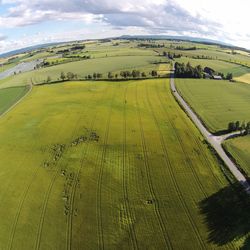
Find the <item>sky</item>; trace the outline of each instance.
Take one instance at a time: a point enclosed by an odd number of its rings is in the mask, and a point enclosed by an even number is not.
[[[0,53],[37,44],[56,42],[110,37],[124,35],[174,35],[189,36],[213,39],[250,49],[250,30],[248,26],[250,22],[250,0],[239,0],[235,1],[231,0],[0,0]]]

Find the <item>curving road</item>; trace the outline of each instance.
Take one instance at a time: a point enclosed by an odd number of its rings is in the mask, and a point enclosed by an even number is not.
[[[210,144],[215,150],[226,165],[234,176],[240,183],[244,188],[249,195],[250,193],[250,188],[249,184],[244,176],[239,170],[235,164],[227,155],[224,150],[222,146],[222,142],[227,139],[234,137],[240,134],[240,132],[235,132],[220,136],[215,136],[208,131],[197,116],[186,102],[182,97],[177,91],[174,80],[174,71],[172,71],[171,75],[170,84],[171,90],[173,94],[176,98],[181,106],[182,106],[189,116],[193,122],[203,135]]]

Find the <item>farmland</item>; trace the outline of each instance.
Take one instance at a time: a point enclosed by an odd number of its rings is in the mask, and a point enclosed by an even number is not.
[[[250,68],[239,65],[233,63],[216,60],[202,59],[195,59],[184,57],[181,58],[176,60],[177,61],[182,63],[186,63],[190,62],[193,66],[200,65],[204,68],[207,67],[209,67],[213,69],[218,72],[225,73],[223,74],[232,73],[234,77],[238,77],[246,74],[250,72]]]
[[[223,194],[227,188],[231,198],[235,196],[221,170],[218,162],[210,152],[197,130],[179,107],[170,93],[168,80],[153,80],[118,82],[72,82],[34,87],[32,92],[21,104],[0,120],[0,142],[6,146],[0,148],[1,165],[0,170],[1,195],[0,200],[1,225],[0,232],[0,248],[37,249],[94,249],[99,248],[114,249],[118,247],[125,249],[138,248],[147,249],[153,246],[157,249],[191,249],[210,248],[233,249],[241,245],[246,235],[237,235],[237,242],[229,235],[222,235],[220,239],[210,235],[211,222],[204,223],[209,217],[207,210],[211,196]],[[224,222],[228,219],[225,212]],[[213,228],[214,233],[218,228]]]
[[[250,86],[246,84],[238,83],[231,83],[227,81],[220,81],[187,79],[176,79],[177,86],[181,94],[194,109],[197,113],[202,119],[211,132],[215,132],[227,129],[229,122],[240,120],[241,122],[250,120],[249,100],[250,96]]]
[[[234,79],[238,80],[237,81],[245,83],[250,84],[250,74],[248,73],[246,74],[245,74]]]
[[[1,59],[2,71],[24,62],[38,62],[37,67],[28,72],[15,74],[0,80],[0,115],[26,94],[32,84],[33,88],[18,105],[0,119],[0,212],[1,216],[0,239],[0,249],[170,249],[237,249],[249,246],[250,217],[246,208],[249,201],[228,170],[214,154],[200,133],[180,107],[170,92],[168,75],[174,61],[209,67],[224,74],[233,73],[234,79],[245,77],[250,71],[245,65],[250,63],[248,52],[240,51],[233,55],[230,49],[212,45],[162,40],[106,40],[74,42],[56,45]],[[249,101],[250,97],[250,84],[198,79],[175,79],[178,90],[212,132],[224,131],[230,121],[250,121]],[[249,174],[249,136],[226,141],[225,147],[245,172]],[[166,56],[166,51],[183,54],[179,59]],[[138,75],[122,76],[121,71],[137,71]],[[70,72],[76,75],[74,82],[66,74]],[[97,73],[101,74],[98,79],[93,76]],[[63,71],[65,79],[60,78]]]
[[[24,86],[25,87],[15,87],[3,89],[0,90],[0,115],[4,113],[7,110],[16,102],[28,91],[28,87]]]
[[[234,140],[229,140],[224,143],[227,150],[231,154],[238,164],[246,173],[249,178],[250,176],[250,168],[249,164],[250,160],[250,137],[248,136],[244,136],[246,137],[241,137],[233,139]]]
[[[157,69],[157,65],[152,64],[160,59],[156,56],[122,56],[120,57],[107,57],[95,59],[73,62],[39,69],[34,71],[23,73],[1,80],[0,81],[0,88],[6,88],[4,87],[14,86],[25,85],[31,81],[31,79],[36,83],[41,83],[45,81],[48,76],[53,80],[58,80],[62,71],[66,72],[70,71],[78,75],[83,78],[87,75],[96,72],[104,74],[110,72],[108,71],[114,72],[120,70],[130,70],[136,68],[142,68],[150,66],[150,69]]]
[[[250,121],[250,111],[249,107],[250,93],[250,85],[242,83],[230,83],[226,81],[197,80],[191,79],[180,79],[176,80],[179,91],[201,118],[207,127],[213,132],[223,131],[227,130],[228,123],[234,121],[246,122]],[[250,163],[250,154],[249,150],[250,146],[250,136],[233,139],[224,142],[224,146],[226,150],[233,158],[236,163],[246,176],[250,177],[249,161]]]

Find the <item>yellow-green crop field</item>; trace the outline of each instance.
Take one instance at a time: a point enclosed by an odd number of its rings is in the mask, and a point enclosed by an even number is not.
[[[211,132],[216,132],[220,131],[227,130],[229,122],[236,122],[234,121],[246,122],[250,121],[250,111],[249,107],[250,93],[250,85],[245,84],[241,83],[232,83],[228,81],[221,81],[198,79],[176,79],[178,89],[182,95],[191,106],[201,118]]]
[[[71,82],[34,87],[31,93],[9,113],[0,119],[0,181],[1,185],[0,202],[1,225],[0,230],[0,249],[143,249],[236,249],[242,245],[247,233],[237,214],[244,205],[228,182],[217,160],[211,153],[198,131],[177,104],[170,92],[168,79],[116,82]],[[238,207],[231,206],[230,200]]]

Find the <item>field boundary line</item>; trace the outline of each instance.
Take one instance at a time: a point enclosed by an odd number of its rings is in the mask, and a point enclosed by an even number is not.
[[[0,115],[0,119],[1,118],[3,117],[13,109],[27,97],[31,92],[33,88],[33,84],[32,83],[28,85],[25,86],[29,86],[29,89],[25,95],[23,96],[18,100],[10,107]]]

